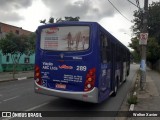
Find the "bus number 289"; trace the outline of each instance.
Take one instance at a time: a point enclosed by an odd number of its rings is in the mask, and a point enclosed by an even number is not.
[[[75,70],[80,71],[86,71],[87,69],[87,67],[85,66],[77,66],[77,69]]]

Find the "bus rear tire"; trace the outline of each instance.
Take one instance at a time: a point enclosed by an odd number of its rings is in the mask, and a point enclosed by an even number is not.
[[[116,85],[114,86],[114,90],[112,94],[113,97],[115,97],[117,93],[118,87],[118,81],[116,81]]]

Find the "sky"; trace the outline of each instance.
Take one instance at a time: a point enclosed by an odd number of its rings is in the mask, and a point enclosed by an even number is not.
[[[134,24],[131,22],[134,18],[133,16],[133,12],[139,9],[136,7],[127,0],[0,0],[0,22],[1,22],[19,27],[21,27],[26,30],[28,30],[34,32],[37,28],[37,27],[41,25],[40,20],[49,19],[50,17],[57,18],[64,18],[65,16],[80,17],[80,21],[92,21],[97,22],[100,24],[108,31],[126,46],[128,46],[131,41],[130,41],[132,34],[131,26]],[[140,7],[143,8],[144,0],[139,0],[140,2]],[[149,4],[150,4],[154,1],[160,1],[158,0],[149,0]],[[121,13],[121,14],[111,5],[113,4]],[[136,0],[129,0],[132,2],[136,4]]]

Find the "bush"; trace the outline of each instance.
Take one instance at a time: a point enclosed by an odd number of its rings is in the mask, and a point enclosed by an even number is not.
[[[128,101],[127,99],[128,104],[137,104],[138,103],[137,98],[137,96],[133,95],[131,95],[128,99]]]

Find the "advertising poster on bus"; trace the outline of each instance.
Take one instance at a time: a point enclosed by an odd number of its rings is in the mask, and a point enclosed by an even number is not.
[[[88,26],[67,26],[65,27],[52,27],[44,29],[42,29],[41,36],[41,45],[40,43],[41,49],[47,50],[62,51],[72,51],[85,50],[89,48],[89,34],[90,30]]]

